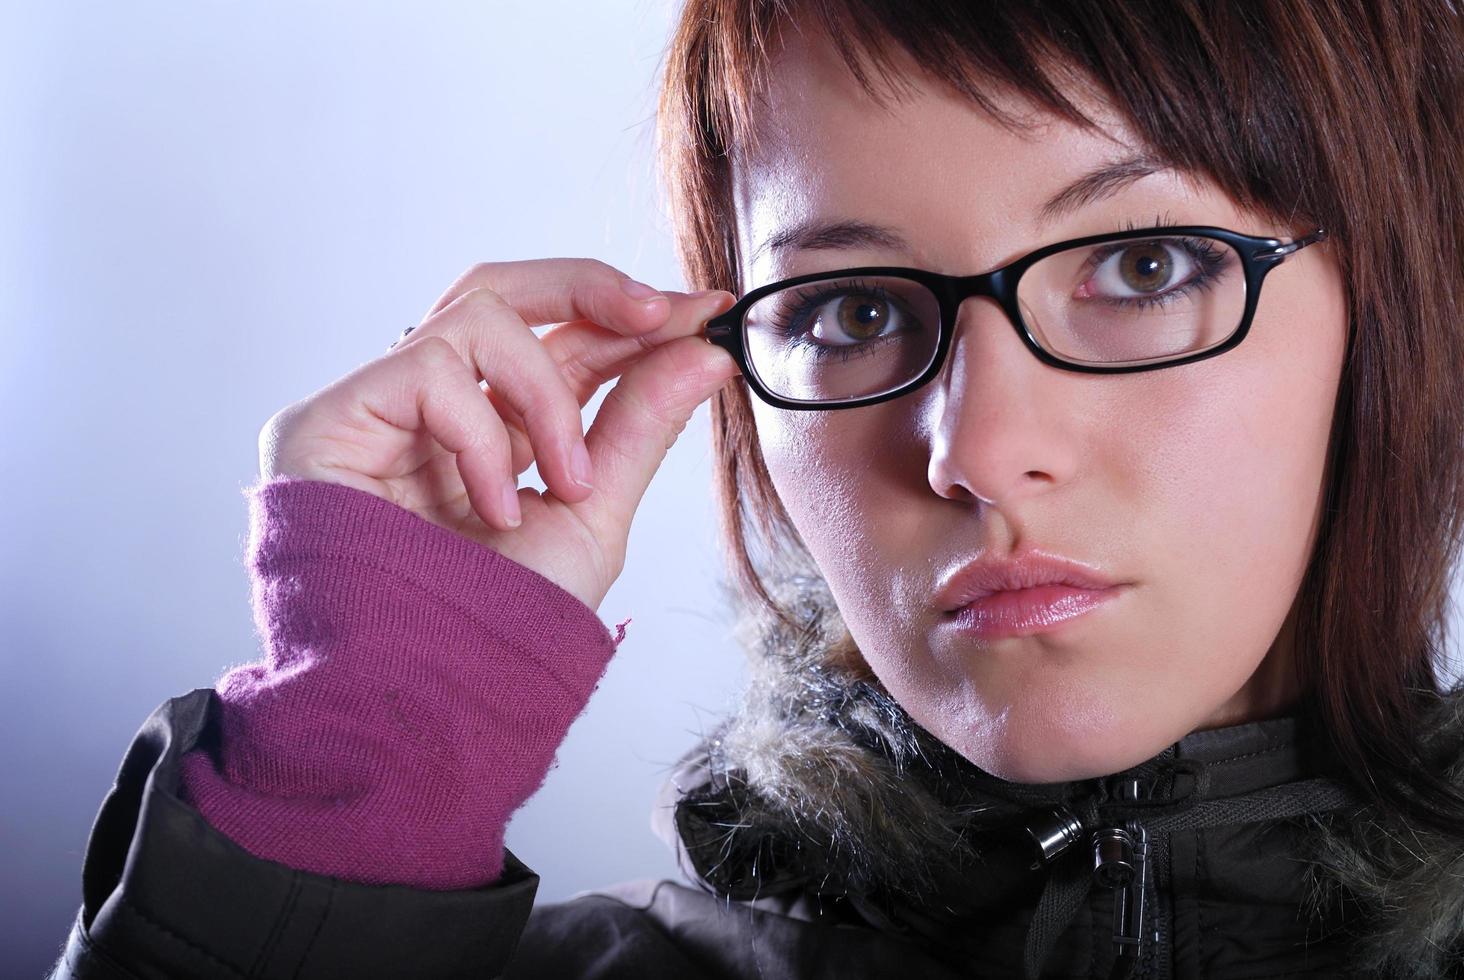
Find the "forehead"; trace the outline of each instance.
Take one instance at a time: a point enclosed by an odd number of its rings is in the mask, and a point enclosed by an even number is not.
[[[919,73],[918,66],[906,61],[900,87],[882,106],[865,92],[827,36],[789,26],[783,28],[771,60],[768,88],[757,103],[756,140],[731,163],[744,288],[785,275],[791,257],[760,248],[777,230],[817,215],[856,218],[910,230],[917,265],[977,236],[995,240],[1034,230],[1042,203],[1060,186],[1092,166],[1138,148],[1127,126],[1098,100],[1076,89],[1066,94],[1100,126],[1095,130],[1061,119],[1013,91],[992,89],[985,93],[1020,124],[1016,128],[995,119],[967,97]]]

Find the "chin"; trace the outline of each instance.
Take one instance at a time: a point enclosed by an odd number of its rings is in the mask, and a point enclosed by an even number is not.
[[[1089,699],[1080,706],[1046,703],[1040,711],[1025,715],[1014,705],[980,732],[969,726],[947,743],[981,769],[998,778],[1015,783],[1040,784],[1080,780],[1116,773],[1152,758],[1177,739],[1152,727],[1159,719],[1148,717],[1141,720],[1118,715]]]
[[[1149,758],[1155,753],[1146,753],[1128,762],[1129,757],[1116,757],[1109,761],[1096,761],[1080,762],[1071,758],[1055,758],[1048,756],[1014,759],[1011,765],[1002,766],[1002,771],[986,770],[1001,779],[1014,783],[1043,784],[1082,780],[1118,772]]]

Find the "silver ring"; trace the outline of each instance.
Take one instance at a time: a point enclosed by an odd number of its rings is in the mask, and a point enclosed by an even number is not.
[[[417,327],[414,325],[406,328],[397,339],[390,344],[387,349],[389,351],[393,349],[409,335]]]

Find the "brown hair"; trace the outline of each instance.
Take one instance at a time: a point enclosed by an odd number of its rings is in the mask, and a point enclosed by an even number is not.
[[[731,159],[755,140],[755,100],[767,83],[771,34],[787,19],[823,27],[870,98],[885,105],[866,68],[898,81],[900,50],[978,107],[1003,119],[982,86],[1008,86],[1079,126],[1089,122],[1061,92],[1072,68],[1091,79],[1150,149],[1170,164],[1208,177],[1244,206],[1287,223],[1305,219],[1327,228],[1347,286],[1350,336],[1331,437],[1322,527],[1298,596],[1297,657],[1307,695],[1300,710],[1323,726],[1365,797],[1447,832],[1464,833],[1464,797],[1441,774],[1428,729],[1441,695],[1450,571],[1458,554],[1464,502],[1464,171],[1464,26],[1452,0],[1310,0],[1304,3],[1246,3],[1157,0],[1123,3],[1004,0],[998,3],[921,3],[914,0],[686,0],[668,50],[658,112],[658,151],[682,271],[690,287],[740,291]],[[806,551],[764,468],[745,381],[738,377],[714,395],[711,410],[716,496],[734,593],[789,626],[797,625],[766,588],[751,535],[759,533],[768,560]]]

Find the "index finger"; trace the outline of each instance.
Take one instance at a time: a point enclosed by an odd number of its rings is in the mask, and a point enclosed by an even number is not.
[[[631,278],[603,261],[590,258],[544,258],[523,260],[477,263],[453,283],[423,319],[428,319],[474,288],[488,288],[511,305],[528,326],[588,319],[626,335],[636,335],[656,329],[667,321],[671,303],[662,293]]]

